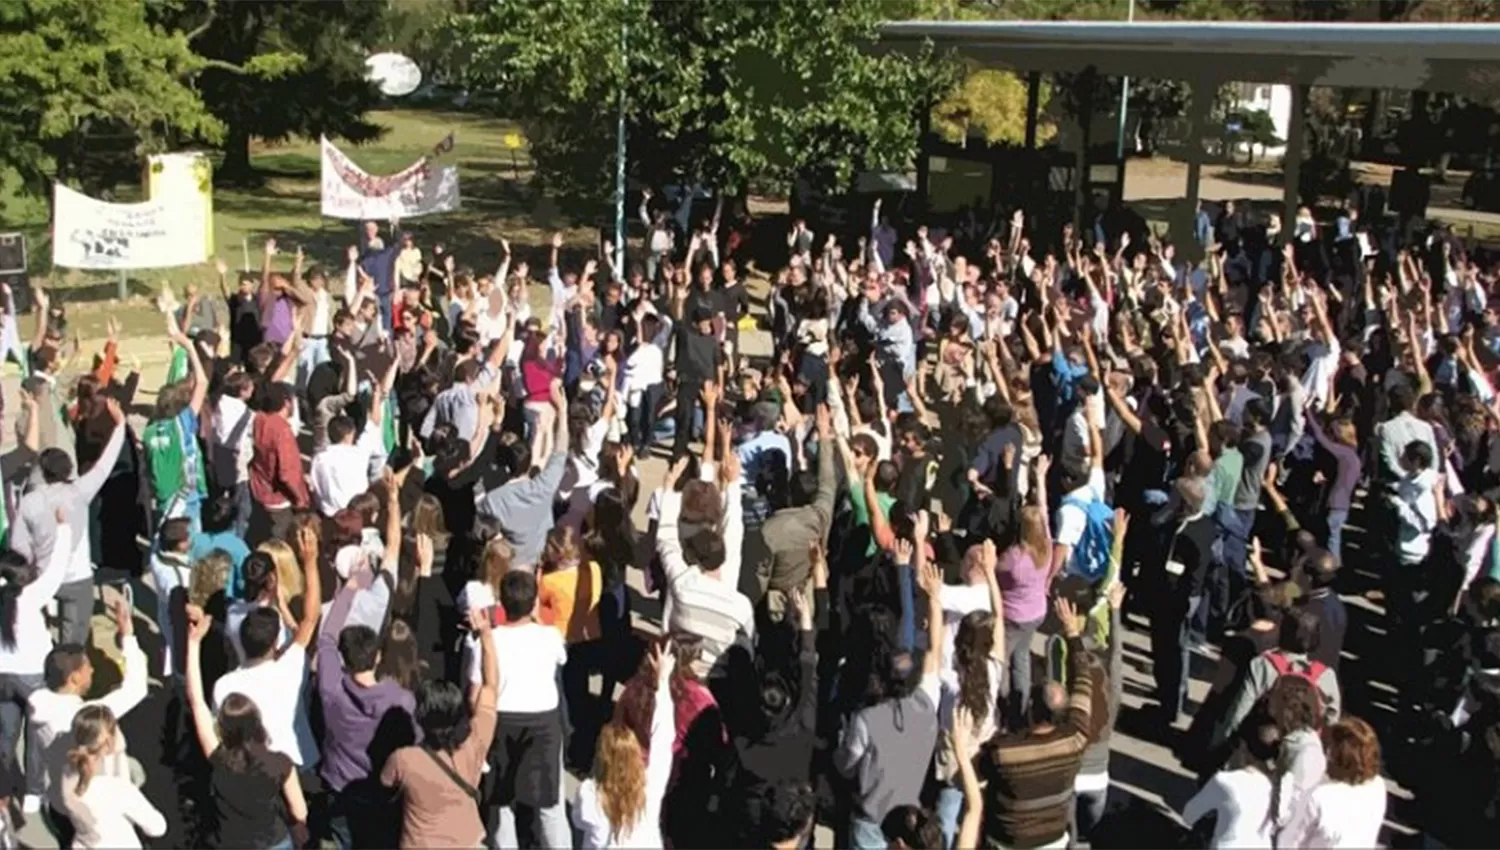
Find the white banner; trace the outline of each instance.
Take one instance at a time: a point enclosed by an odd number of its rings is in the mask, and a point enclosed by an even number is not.
[[[321,211],[324,216],[342,219],[388,221],[456,210],[460,204],[457,166],[435,166],[425,157],[398,173],[387,176],[373,176],[364,171],[324,137],[321,141]],[[451,135],[438,146],[440,150],[452,149]]]
[[[212,201],[212,164],[207,154],[196,152],[152,155],[148,157],[146,187],[147,197],[169,203],[174,210],[194,208],[201,210],[205,253],[211,256],[214,252],[213,210]]]
[[[111,270],[150,269],[199,264],[207,259],[202,208],[179,208],[162,199],[133,204],[114,204],[94,199],[60,184],[54,185],[53,264],[60,267]]]

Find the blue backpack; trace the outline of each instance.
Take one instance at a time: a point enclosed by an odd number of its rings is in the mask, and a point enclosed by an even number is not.
[[[1085,527],[1082,535],[1064,569],[1066,574],[1081,576],[1092,583],[1103,579],[1107,573],[1113,546],[1114,510],[1101,499],[1084,500],[1074,497],[1063,499],[1062,505],[1071,505],[1083,511],[1085,518]]]

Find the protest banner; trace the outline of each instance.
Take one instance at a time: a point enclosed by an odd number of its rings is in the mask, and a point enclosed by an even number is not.
[[[450,134],[434,148],[432,155],[426,156],[396,174],[381,176],[369,175],[324,137],[321,141],[321,211],[324,216],[341,219],[388,221],[456,210],[460,204],[457,167],[433,165],[430,159],[452,149],[454,137]]]
[[[163,201],[174,210],[198,209],[202,219],[205,255],[210,256],[214,253],[213,207],[212,200],[212,164],[207,155],[199,152],[152,155],[148,157],[145,187],[148,199]]]
[[[117,204],[98,200],[56,183],[54,189],[53,264],[66,268],[118,270],[161,268],[199,264],[207,259],[202,209],[179,209],[160,199],[132,204]]]

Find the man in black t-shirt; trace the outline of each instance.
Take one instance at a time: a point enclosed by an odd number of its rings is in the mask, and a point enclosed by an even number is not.
[[[1204,586],[1213,557],[1212,549],[1217,529],[1212,517],[1204,512],[1208,484],[1203,478],[1183,477],[1174,486],[1180,507],[1173,522],[1175,531],[1162,559],[1145,577],[1157,588],[1149,594],[1158,604],[1152,615],[1152,654],[1160,723],[1170,726],[1181,712],[1186,698],[1189,664],[1188,628],[1194,612],[1204,601]]]

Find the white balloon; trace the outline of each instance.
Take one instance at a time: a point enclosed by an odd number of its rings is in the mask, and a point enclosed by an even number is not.
[[[366,59],[367,73],[366,78],[375,83],[383,95],[391,97],[399,97],[413,93],[422,83],[422,72],[415,62],[407,56],[397,53],[386,52],[373,55]]]

